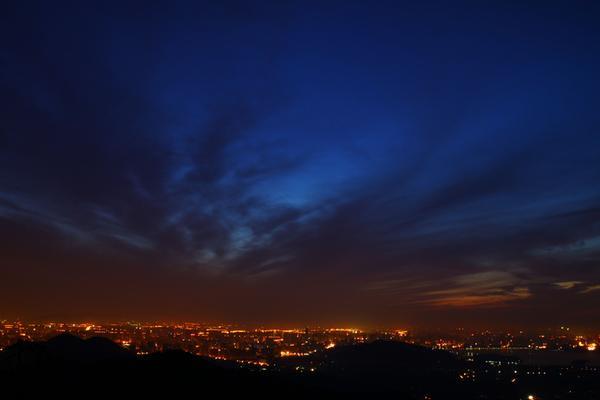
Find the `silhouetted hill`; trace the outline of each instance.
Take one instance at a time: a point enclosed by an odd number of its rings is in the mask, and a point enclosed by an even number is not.
[[[19,342],[0,352],[0,398],[36,398],[49,395],[64,398],[101,398],[105,399],[129,397],[135,398],[160,396],[166,398],[194,393],[194,397],[203,397],[212,393],[236,395],[247,392],[279,392],[282,388],[277,378],[249,372],[236,363],[205,358],[181,351],[172,350],[139,357],[111,341],[103,338],[93,338],[86,340],[70,335],[60,335],[45,342]]]
[[[306,357],[282,358],[272,369],[248,368],[237,363],[210,359],[175,350],[139,357],[107,339],[95,338],[85,340],[69,335],[61,335],[44,342],[19,342],[0,352],[0,397],[13,399],[49,397],[70,398],[174,398],[183,397],[200,398],[212,396],[312,397],[358,394],[365,396],[384,397],[391,395],[401,399],[521,399],[527,393],[544,391],[553,395],[552,399],[598,399],[599,389],[593,374],[585,380],[580,379],[585,370],[575,370],[572,376],[561,372],[560,379],[536,376],[535,381],[522,376],[523,383],[515,384],[494,371],[476,382],[462,380],[458,377],[470,368],[477,368],[478,363],[465,364],[450,353],[404,343],[383,341],[351,346],[341,346]],[[562,391],[563,395],[553,396]]]
[[[323,362],[322,369],[334,373],[387,373],[392,372],[413,373],[427,373],[435,371],[455,371],[463,364],[453,355],[445,351],[432,350],[424,347],[396,341],[375,341],[377,342],[337,347],[322,353],[318,353],[311,357],[315,360]]]
[[[107,361],[122,361],[135,359],[135,355],[110,340],[99,337],[95,337],[85,340],[69,334],[62,334],[43,342],[19,342],[6,348],[0,355],[0,371],[15,370],[26,368],[40,368],[61,365],[92,364]]]
[[[447,393],[452,390],[460,369],[464,364],[453,355],[444,351],[436,351],[420,346],[394,341],[378,341],[369,343],[336,347],[332,349],[306,357],[301,362],[305,371],[312,372],[313,378],[306,382],[317,390],[338,393],[393,393],[400,394],[405,398],[420,398],[442,390]],[[437,382],[437,387],[431,384],[431,382]]]
[[[420,347],[394,342],[378,342],[362,345],[336,348],[301,361],[315,367],[311,373],[300,373],[292,369],[250,370],[234,362],[225,362],[197,356],[181,351],[169,351],[138,357],[107,339],[95,338],[83,340],[73,335],[60,335],[45,342],[19,342],[0,353],[0,370],[5,372],[4,388],[17,397],[31,397],[39,394],[40,388],[62,391],[82,386],[95,388],[92,394],[109,396],[113,391],[138,396],[162,393],[184,393],[190,390],[204,393],[273,395],[354,392],[376,392],[389,391],[405,394],[408,399],[415,393],[422,394],[414,381],[415,376],[430,378],[435,371],[452,369],[457,362],[449,353],[436,352]],[[407,372],[411,370],[420,374],[410,374],[410,381]]]

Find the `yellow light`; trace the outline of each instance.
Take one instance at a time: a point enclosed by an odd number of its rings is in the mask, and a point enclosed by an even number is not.
[[[528,400],[535,400],[535,396],[533,395],[528,395]]]
[[[589,343],[587,347],[587,350],[590,351],[595,351],[597,347],[597,344],[595,343]]]

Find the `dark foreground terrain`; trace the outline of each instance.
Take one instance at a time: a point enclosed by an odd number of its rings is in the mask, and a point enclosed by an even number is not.
[[[530,375],[518,367],[490,369],[489,364],[465,363],[449,353],[403,343],[382,341],[361,345],[336,348],[304,358],[281,359],[269,368],[243,366],[234,362],[218,361],[178,351],[171,351],[139,357],[107,339],[95,338],[84,340],[64,334],[44,342],[20,342],[0,352],[0,398],[135,398],[154,397],[171,398],[204,398],[220,395],[264,396],[285,398],[329,395],[372,394],[378,395],[393,394],[393,398],[410,399],[527,399],[533,392],[536,399],[600,399],[600,378],[597,373],[582,366],[558,370],[548,369],[545,374]]]

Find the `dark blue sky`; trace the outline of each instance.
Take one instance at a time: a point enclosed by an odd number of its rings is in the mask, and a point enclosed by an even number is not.
[[[163,2],[74,3],[14,1],[2,6],[0,29],[0,316],[40,319],[64,318],[205,319],[259,323],[389,325],[572,325],[597,326],[600,319],[600,42],[600,6],[592,1],[536,2]]]

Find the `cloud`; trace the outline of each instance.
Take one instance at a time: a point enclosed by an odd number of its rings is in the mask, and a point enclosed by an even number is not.
[[[517,287],[512,289],[505,289],[491,290],[485,293],[479,294],[473,294],[465,293],[461,295],[442,297],[426,301],[426,303],[436,306],[467,307],[484,306],[494,306],[503,305],[512,301],[528,299],[532,295],[527,287]]]
[[[583,294],[592,292],[600,290],[600,284],[596,285],[592,285],[587,287],[578,293],[582,293]]]
[[[583,284],[583,282],[581,281],[563,281],[559,282],[555,282],[554,284],[561,289],[568,290],[572,289],[577,286]]]
[[[437,306],[470,307],[499,305],[518,300],[523,300],[532,296],[528,287],[522,286],[524,281],[511,273],[503,271],[487,271],[462,275],[454,278],[443,284],[449,288],[445,289],[428,291],[422,294],[423,299],[420,301],[426,304]]]
[[[587,238],[583,238],[574,242],[534,250],[532,254],[544,256],[563,256],[584,255],[592,253],[600,253],[600,236],[595,237]]]

